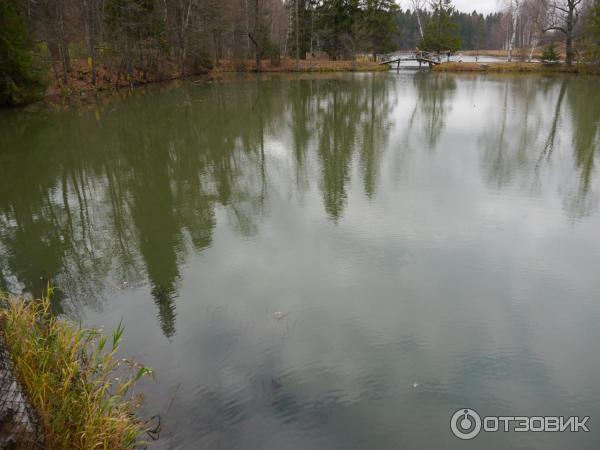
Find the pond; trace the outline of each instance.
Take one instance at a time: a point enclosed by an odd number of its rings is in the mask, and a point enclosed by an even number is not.
[[[53,300],[54,310],[86,325],[113,329],[122,320],[126,330],[123,353],[155,369],[157,380],[144,382],[145,415],[161,414],[163,430],[154,448],[259,449],[598,449],[600,410],[600,210],[599,152],[600,102],[597,79],[435,74],[403,71],[396,73],[234,77],[145,88],[68,107],[0,111],[0,290],[37,293],[49,279],[59,288]],[[590,433],[483,433],[470,443],[451,436],[449,419],[458,408],[473,408],[483,416],[591,416]]]

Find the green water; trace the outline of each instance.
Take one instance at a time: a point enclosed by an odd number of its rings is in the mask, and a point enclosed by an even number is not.
[[[600,103],[598,79],[570,78],[456,76],[404,73],[252,78],[158,86],[71,106],[0,111],[0,290],[38,293],[49,279],[60,288],[52,303],[55,310],[87,325],[114,328],[122,319],[126,329],[124,353],[156,369],[157,379],[144,385],[147,415],[162,414],[163,431],[155,448],[257,449],[598,449],[600,442],[596,420],[600,420],[600,233],[600,185],[598,174]],[[450,415],[465,406],[485,415],[591,415],[591,432],[555,434],[486,433],[467,443],[450,435]]]

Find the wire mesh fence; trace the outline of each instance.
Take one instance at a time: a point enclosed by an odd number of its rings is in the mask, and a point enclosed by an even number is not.
[[[12,363],[0,336],[0,449],[43,449],[43,441],[40,427],[33,410],[26,398],[20,385],[14,374]]]

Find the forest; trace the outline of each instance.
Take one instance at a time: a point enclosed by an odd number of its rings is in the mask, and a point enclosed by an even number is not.
[[[600,60],[600,0],[505,0],[498,12],[484,16],[478,12],[458,12],[450,0],[410,0],[403,8],[393,0],[0,0],[0,105],[18,105],[38,98],[46,92],[49,82],[62,93],[70,93],[78,83],[94,86],[126,85],[170,79],[205,73],[216,67],[224,67],[228,70],[261,70],[265,64],[276,68],[284,60],[355,60],[359,58],[376,60],[379,55],[401,50],[420,48],[440,52],[466,50],[508,50],[509,61],[515,48],[535,48],[560,40],[567,64],[571,64],[581,55],[594,64]]]

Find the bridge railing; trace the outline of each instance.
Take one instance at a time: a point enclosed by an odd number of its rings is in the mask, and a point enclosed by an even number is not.
[[[435,53],[426,51],[422,51],[408,51],[398,52],[390,54],[380,55],[378,59],[380,63],[393,62],[400,60],[429,60],[434,61],[441,62],[442,58],[442,55]]]
[[[436,53],[425,51],[419,51],[414,53],[417,60],[418,59],[431,60],[441,62],[441,55]]]

